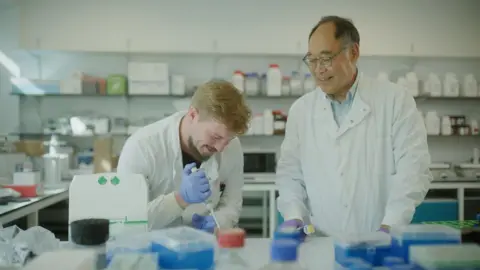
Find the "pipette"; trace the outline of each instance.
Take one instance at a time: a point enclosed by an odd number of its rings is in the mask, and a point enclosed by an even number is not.
[[[216,217],[213,206],[210,203],[204,202],[204,204],[209,212],[210,212],[210,214],[213,218],[216,225],[219,230],[220,228],[220,226]],[[191,171],[192,173],[197,171],[198,169],[195,167],[191,169]]]

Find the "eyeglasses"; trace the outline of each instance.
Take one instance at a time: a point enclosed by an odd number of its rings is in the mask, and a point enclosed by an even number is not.
[[[319,65],[322,67],[328,68],[332,66],[332,63],[334,59],[348,47],[343,47],[341,50],[329,57],[314,57],[311,55],[305,55],[303,59],[302,59],[305,64],[310,68],[315,68]]]

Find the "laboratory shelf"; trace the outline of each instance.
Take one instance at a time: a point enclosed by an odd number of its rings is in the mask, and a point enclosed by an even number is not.
[[[134,98],[150,98],[154,97],[161,98],[188,98],[192,95],[183,95],[157,94],[159,95],[151,94],[135,94],[115,95],[88,94],[73,94],[51,93],[28,93],[12,92],[9,94],[24,97],[64,97],[72,98],[91,97],[99,97],[122,98],[127,98],[125,97]],[[480,101],[480,96],[472,97],[460,96],[456,97],[438,96],[418,96],[414,98],[419,101],[426,100],[447,100],[470,101]],[[257,95],[255,96],[246,96],[247,99],[296,99],[301,97],[303,95],[273,96]]]

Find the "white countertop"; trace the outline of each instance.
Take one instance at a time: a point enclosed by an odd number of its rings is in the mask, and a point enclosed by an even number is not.
[[[466,180],[461,179],[454,181],[436,181],[432,182],[431,189],[454,189],[461,188],[480,189],[480,181],[476,181],[465,179]],[[244,173],[245,184],[249,185],[250,184],[254,185],[257,184],[270,184],[275,185],[275,173]]]
[[[312,270],[334,270],[334,250],[332,238],[324,237],[313,237],[308,239],[300,246],[299,257],[299,262],[305,269]],[[258,269],[268,263],[270,259],[270,246],[271,240],[263,238],[253,239],[255,238],[246,239],[246,245],[241,253],[246,261],[251,264],[251,269]]]

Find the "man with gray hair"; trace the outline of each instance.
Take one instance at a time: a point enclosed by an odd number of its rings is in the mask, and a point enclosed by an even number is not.
[[[393,83],[368,78],[360,73],[357,64],[360,54],[360,34],[350,20],[336,16],[329,16],[321,19],[308,36],[308,51],[303,59],[316,81],[317,89],[295,101],[289,112],[285,136],[277,169],[276,181],[279,191],[278,208],[285,220],[283,226],[301,227],[310,222],[320,231],[328,235],[364,233],[380,230],[388,232],[391,226],[398,226],[410,223],[416,208],[424,199],[432,179],[429,169],[430,160],[425,127],[414,100],[407,89]]]

